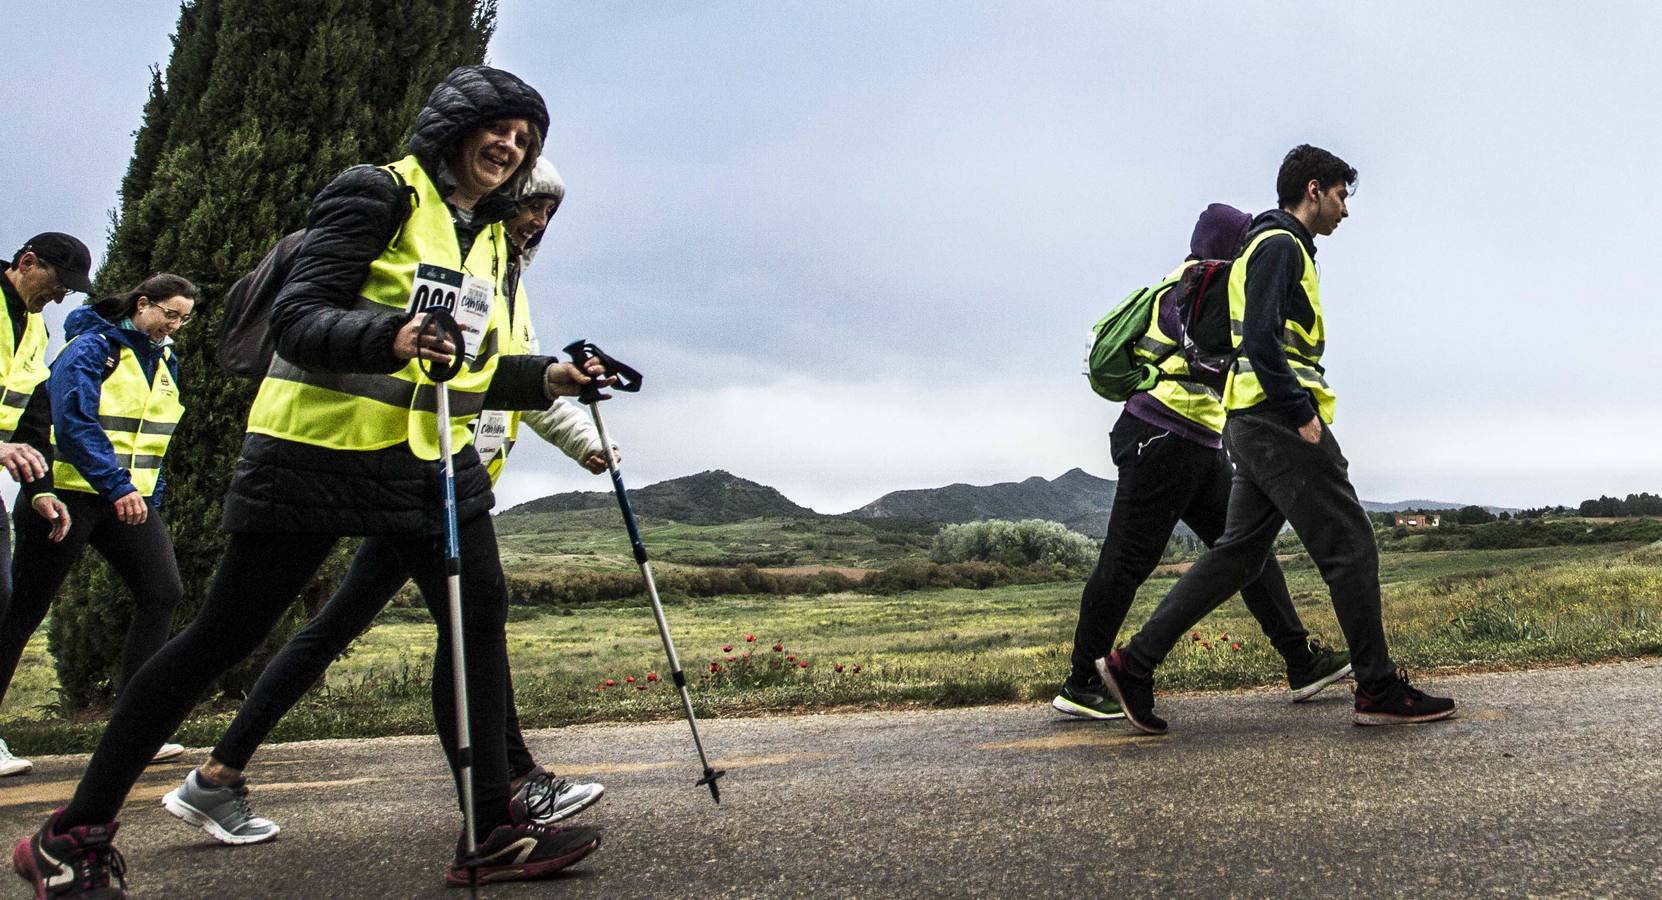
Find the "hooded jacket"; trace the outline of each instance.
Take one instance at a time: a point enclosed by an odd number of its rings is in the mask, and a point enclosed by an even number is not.
[[[157,346],[146,334],[114,324],[100,315],[90,304],[74,309],[64,321],[66,345],[53,364],[45,387],[50,400],[57,458],[75,467],[102,498],[112,503],[137,490],[127,469],[118,463],[111,441],[99,423],[99,408],[105,379],[114,368],[118,353],[130,353],[135,357],[149,382],[154,383],[158,366],[165,364],[176,384],[179,380],[177,356],[164,352],[172,338]],[[159,509],[166,481],[160,475],[149,503]]]
[[[308,214],[306,234],[273,305],[270,324],[276,352],[291,363],[314,371],[393,373],[405,364],[391,352],[394,338],[409,317],[352,308],[372,264],[392,242],[408,214],[410,199],[404,188],[382,167],[362,164],[345,171],[318,194]],[[230,533],[302,531],[346,535],[437,533],[440,528],[439,463],[419,460],[405,444],[368,452],[335,450],[249,433],[227,494],[223,524]],[[549,120],[540,94],[512,74],[481,65],[456,68],[432,91],[409,141],[409,149],[445,196],[454,185],[444,158],[474,129],[501,118],[525,118],[543,134]],[[486,409],[546,409],[543,374],[552,359],[537,356],[501,357],[485,401]],[[488,476],[471,444],[455,454],[458,518],[484,514],[494,503]],[[457,224],[458,240],[465,249],[479,231],[512,215],[515,205],[507,184],[476,204],[467,225]]]
[[[1307,228],[1294,216],[1277,208],[1255,216],[1246,237],[1248,242],[1265,230],[1283,229],[1292,235],[1267,238],[1252,254],[1245,289],[1245,309],[1240,353],[1249,361],[1266,398],[1248,409],[1230,410],[1230,415],[1257,415],[1267,417],[1295,430],[1317,416],[1317,405],[1291,369],[1281,342],[1285,321],[1293,320],[1308,328],[1314,325],[1315,313],[1301,291],[1295,289],[1304,271],[1299,243],[1313,261],[1317,249]]]

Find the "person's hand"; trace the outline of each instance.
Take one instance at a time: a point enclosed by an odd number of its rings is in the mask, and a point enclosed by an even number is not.
[[[16,482],[23,483],[32,481],[46,474],[46,464],[42,455],[34,447],[21,443],[0,443],[0,463]]]
[[[144,523],[147,519],[149,507],[146,501],[136,490],[123,496],[114,502],[117,519],[121,524],[132,525],[139,525]]]
[[[35,512],[53,524],[48,536],[51,542],[61,542],[71,526],[71,517],[65,504],[58,497],[47,494],[43,494],[34,498],[31,504]]]
[[[571,363],[553,363],[545,371],[544,391],[550,400],[563,396],[578,396],[586,386],[593,382],[600,388],[610,387],[618,381],[615,377],[606,376],[604,366],[598,359],[589,359],[582,369]],[[601,394],[598,399],[610,399],[610,394]]]
[[[603,452],[596,452],[590,454],[579,463],[592,474],[605,474],[608,470],[607,458]],[[613,457],[619,465],[622,460],[622,455],[620,450],[614,446],[612,452]]]
[[[1298,429],[1299,435],[1306,441],[1312,444],[1319,444],[1322,438],[1323,426],[1319,416],[1314,416],[1310,421]]]
[[[423,331],[422,326],[425,317],[418,315],[401,327],[394,339],[392,350],[395,357],[406,360],[418,358],[434,361],[444,365],[449,365],[457,348],[445,336],[443,331],[435,327]]]

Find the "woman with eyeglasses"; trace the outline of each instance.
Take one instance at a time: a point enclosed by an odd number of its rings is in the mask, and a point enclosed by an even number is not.
[[[65,320],[66,345],[53,363],[45,386],[51,403],[53,463],[49,477],[29,483],[14,516],[16,535],[13,600],[0,622],[0,699],[6,693],[28,639],[43,621],[55,594],[90,543],[127,584],[136,602],[122,652],[120,688],[167,640],[182,587],[174,550],[159,511],[165,483],[161,475],[162,462],[183,413],[172,335],[190,319],[199,289],[184,277],[163,273],[146,278],[131,291],[77,308]],[[178,744],[167,743],[153,757],[164,760],[184,752]]]

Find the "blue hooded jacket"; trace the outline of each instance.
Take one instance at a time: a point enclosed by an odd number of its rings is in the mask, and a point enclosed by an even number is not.
[[[112,503],[135,490],[128,470],[118,464],[112,444],[99,423],[99,407],[104,380],[117,363],[117,352],[134,354],[149,381],[154,381],[157,365],[163,356],[163,347],[153,344],[148,335],[138,331],[119,327],[100,316],[93,307],[88,305],[73,310],[64,322],[67,345],[52,364],[46,385],[50,400],[57,456],[77,469],[104,499]],[[160,508],[166,482],[160,476],[150,500],[151,507]],[[167,363],[172,377],[179,382],[176,358],[170,356]]]

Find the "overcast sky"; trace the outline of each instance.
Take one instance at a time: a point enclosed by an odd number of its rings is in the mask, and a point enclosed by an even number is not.
[[[528,282],[545,348],[586,337],[646,372],[646,391],[606,407],[633,486],[718,467],[773,486],[821,512],[842,512],[896,489],[1055,476],[1075,466],[1112,478],[1105,436],[1119,408],[1094,396],[1080,373],[1089,326],[1119,298],[1181,260],[1195,215],[1212,200],[1257,212],[1274,204],[1274,172],[1288,147],[1310,141],[1340,154],[1362,173],[1349,220],[1320,246],[1330,379],[1339,396],[1336,428],[1361,495],[1530,506],[1662,488],[1662,424],[1653,407],[1662,307],[1650,259],[1658,245],[1662,6],[1650,3],[954,3],[890,2],[629,4],[504,2],[489,60],[533,82],[551,106],[548,148],[569,189]],[[153,64],[166,64],[176,5],[98,0],[29,15],[30,40],[9,43],[4,66],[7,145],[0,237],[8,252],[37,230],[70,230],[101,252]],[[504,506],[557,490],[606,487],[533,439],[521,444],[498,493]]]

